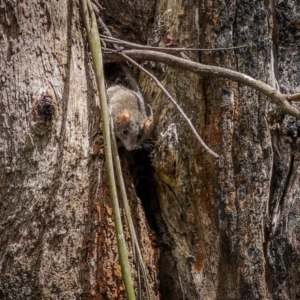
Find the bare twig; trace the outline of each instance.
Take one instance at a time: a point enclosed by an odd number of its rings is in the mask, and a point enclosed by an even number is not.
[[[288,96],[283,94],[275,88],[261,81],[239,72],[220,67],[201,64],[188,60],[173,56],[168,54],[155,51],[145,50],[128,50],[121,52],[125,55],[136,60],[146,60],[158,62],[166,64],[170,66],[190,71],[202,75],[221,78],[228,78],[245,85],[251,87],[269,97],[271,101],[278,105],[280,110],[284,113],[300,118],[300,111],[289,103],[287,99]],[[105,62],[122,61],[126,58],[118,53],[105,54]]]
[[[103,11],[103,8],[97,1],[93,0],[92,1],[92,3],[94,11],[99,14],[102,9]]]
[[[174,105],[186,121],[191,129],[196,138],[208,153],[209,153],[216,158],[219,158],[219,155],[217,154],[207,146],[199,135],[195,128],[189,119],[181,108],[174,99],[169,93],[155,76],[132,59],[125,54],[121,52],[116,53],[123,57],[144,72],[153,79],[156,84],[158,85],[168,98]]]
[[[171,53],[185,51],[203,51],[207,52],[212,51],[218,51],[231,50],[243,48],[249,47],[247,45],[235,46],[236,47],[219,48],[207,49],[199,48],[185,47],[179,48],[171,47],[173,48],[167,47],[158,47],[148,46],[137,44],[119,39],[115,38],[111,36],[109,37],[102,35],[100,35],[102,40],[106,42],[111,44],[112,43],[121,45],[126,46],[130,49],[150,50],[167,53]]]

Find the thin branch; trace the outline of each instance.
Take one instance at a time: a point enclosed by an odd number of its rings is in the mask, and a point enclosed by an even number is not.
[[[181,47],[183,48],[167,47],[161,47],[147,46],[134,43],[115,38],[111,36],[109,37],[102,35],[100,35],[102,40],[106,42],[111,44],[112,43],[121,45],[126,46],[130,49],[150,50],[159,51],[157,52],[171,53],[185,51],[202,51],[206,52],[213,51],[218,51],[231,50],[249,47],[250,46],[244,45],[232,47],[222,48],[205,49],[203,48]]]
[[[132,59],[126,55],[122,52],[118,52],[117,54],[123,57],[144,72],[154,80],[154,81],[161,89],[168,98],[174,105],[182,116],[186,121],[191,129],[196,138],[200,143],[205,150],[209,153],[216,158],[219,158],[219,155],[217,154],[206,145],[189,119],[181,108],[174,99],[169,93],[155,76]]]
[[[202,75],[221,78],[228,78],[234,81],[241,83],[254,89],[271,98],[270,100],[277,104],[282,112],[294,116],[300,120],[300,111],[289,103],[287,99],[287,95],[283,94],[275,88],[259,80],[257,80],[245,74],[221,67],[206,65],[184,59],[168,54],[155,51],[145,50],[128,50],[121,52],[125,55],[133,59],[138,60],[145,61],[145,60],[163,63],[173,67],[190,71]],[[111,62],[122,61],[126,58],[117,53],[113,54],[105,54],[105,62]]]
[[[93,66],[95,74],[97,86],[100,98],[101,113],[104,141],[104,148],[109,182],[110,192],[117,238],[118,252],[127,299],[135,300],[135,296],[132,278],[131,279],[130,266],[126,246],[118,202],[114,172],[111,144],[110,133],[109,116],[104,79],[102,57],[100,40],[94,11],[90,0],[82,0],[82,4],[84,19],[84,23],[86,28],[88,41],[92,56]]]
[[[92,4],[95,12],[99,14],[102,9],[103,11],[103,8],[97,1],[93,0],[92,0]]]
[[[297,94],[291,94],[287,95],[287,99],[291,101],[300,101],[300,93],[295,93]]]

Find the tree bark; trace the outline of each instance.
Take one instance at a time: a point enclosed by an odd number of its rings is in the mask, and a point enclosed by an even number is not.
[[[1,70],[0,123],[0,218],[1,222],[0,249],[0,299],[124,299],[125,295],[119,266],[115,235],[103,154],[103,143],[100,125],[100,117],[95,83],[81,19],[78,1],[32,1],[24,3],[5,1],[1,4],[0,15],[1,36],[0,65]],[[144,219],[141,204],[136,203],[134,216],[140,230],[142,252],[145,247],[149,249],[144,257],[145,262],[149,267],[150,283],[156,281],[156,274],[153,270],[154,251],[151,247],[151,235]],[[151,292],[154,300],[157,293],[157,286]],[[130,241],[127,227],[125,227],[126,237]],[[132,191],[131,198],[137,200]]]
[[[156,71],[196,126],[207,145],[224,158],[224,165],[218,165],[195,141],[172,107],[156,95],[153,105],[158,119],[156,128],[157,146],[154,150],[153,159],[161,214],[167,228],[161,237],[173,241],[162,248],[161,258],[168,265],[160,268],[161,290],[162,299],[168,299],[172,294],[172,299],[296,299],[298,295],[297,286],[298,270],[296,266],[299,255],[296,242],[299,230],[296,222],[298,215],[297,159],[298,147],[298,122],[295,118],[278,113],[265,96],[254,90],[227,79],[209,78],[200,78],[190,73],[176,70],[156,64]],[[217,48],[248,45],[248,47],[235,50],[212,52],[200,52],[199,56],[191,54],[190,59],[203,63],[225,67],[244,73],[278,88],[284,93],[295,93],[299,91],[299,78],[294,74],[298,68],[299,48],[296,42],[295,32],[300,15],[294,11],[298,4],[292,1],[287,4],[264,3],[257,1],[220,2],[195,1],[183,4],[165,6],[157,4],[157,13],[164,30],[157,45],[164,46],[166,31],[169,37],[181,43],[175,47],[187,47],[199,44],[203,48]],[[150,88],[144,88],[150,95],[154,93]],[[287,61],[292,61],[294,68]]]
[[[143,73],[138,74],[143,93],[155,111],[154,148],[150,156],[145,150],[128,153],[120,148],[120,153],[134,221],[149,278],[151,299],[296,299],[300,296],[298,263],[300,256],[298,241],[300,236],[299,225],[299,119],[279,113],[267,97],[252,89],[225,78],[204,77],[149,61],[145,66],[158,77],[182,107],[208,146],[224,159],[221,165],[198,144],[189,128],[153,82]],[[96,88],[80,13],[80,3],[74,0],[54,1],[31,0],[26,2],[3,1],[0,7],[0,230],[0,299],[125,299],[117,251],[103,152],[103,144]],[[114,36],[130,41],[157,46],[220,48],[244,45],[249,47],[234,50],[186,53],[192,61],[224,67],[244,73],[278,88],[283,93],[300,93],[299,9],[299,1],[274,2],[248,1],[165,1],[104,1],[100,13]],[[108,83],[127,83],[115,64],[108,64],[106,70]],[[132,269],[134,269],[128,229],[124,220]]]

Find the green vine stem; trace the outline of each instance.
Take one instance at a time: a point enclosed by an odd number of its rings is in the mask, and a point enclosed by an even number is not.
[[[131,214],[131,210],[128,201],[125,185],[123,178],[122,170],[120,161],[116,141],[113,133],[114,131],[113,122],[111,118],[112,145],[112,147],[115,169],[116,167],[116,175],[118,183],[120,194],[121,200],[122,198],[125,213],[130,233],[132,241],[132,245],[134,257],[136,257],[137,262],[138,275],[139,273],[139,266],[142,273],[144,280],[144,285],[147,299],[150,300],[149,282],[148,281],[146,269],[141,252],[139,244],[134,226]]]
[[[112,154],[110,133],[109,116],[106,93],[103,70],[102,52],[95,14],[90,0],[82,0],[83,17],[90,49],[92,55],[93,67],[100,99],[101,115],[103,131],[105,156],[109,182],[110,194],[112,204],[115,226],[117,241],[119,258],[122,272],[123,280],[127,297],[128,300],[136,300],[135,295],[128,256],[121,219],[117,193]]]

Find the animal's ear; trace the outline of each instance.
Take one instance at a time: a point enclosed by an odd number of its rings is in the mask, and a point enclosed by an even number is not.
[[[143,133],[146,135],[150,134],[151,130],[152,132],[153,126],[153,116],[151,116],[147,118],[144,122]]]
[[[119,113],[118,112],[117,119],[116,118],[117,122],[117,123],[122,124],[126,124],[130,123],[131,119],[131,117],[130,112],[126,109],[124,109],[124,110]]]

